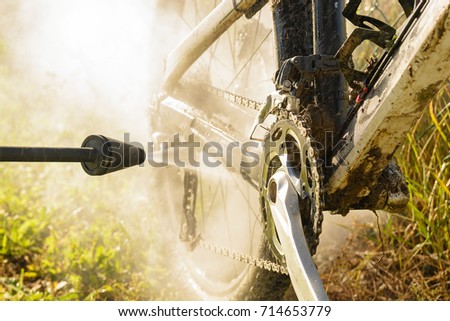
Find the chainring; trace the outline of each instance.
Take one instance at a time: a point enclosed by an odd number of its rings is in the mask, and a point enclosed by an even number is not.
[[[262,216],[265,222],[265,232],[274,254],[281,262],[285,262],[282,246],[279,240],[267,197],[269,179],[282,167],[286,170],[297,192],[303,231],[305,235],[311,255],[315,255],[322,229],[323,215],[322,211],[323,203],[323,191],[322,186],[323,176],[318,159],[319,154],[307,124],[306,117],[295,114],[282,108],[277,108],[270,113],[277,116],[277,120],[270,129],[264,141],[264,161],[262,165],[262,173],[260,189],[260,203]]]

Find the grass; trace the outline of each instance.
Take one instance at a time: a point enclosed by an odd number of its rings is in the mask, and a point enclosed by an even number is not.
[[[2,189],[0,193],[0,218],[2,224],[0,230],[0,292],[5,300],[91,300],[137,299],[145,297],[148,285],[136,281],[143,268],[136,262],[145,262],[145,251],[137,245],[120,223],[114,217],[113,213],[104,213],[93,218],[84,214],[43,207],[39,192],[42,188],[39,183],[43,178],[34,176],[38,173],[33,170],[25,171],[24,167],[9,168],[1,165],[0,170],[2,177]],[[17,185],[17,177],[25,178],[27,178]]]
[[[450,185],[450,85],[446,85],[430,104],[407,137],[405,143],[396,156],[409,184],[411,201],[406,211],[400,215],[391,215],[385,225],[381,226],[381,235],[378,235],[377,227],[363,225],[352,234],[334,265],[327,270],[323,276],[331,298],[337,300],[450,300],[450,193],[449,189]]]

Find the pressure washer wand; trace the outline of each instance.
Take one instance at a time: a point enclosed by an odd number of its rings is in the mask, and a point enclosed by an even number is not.
[[[146,158],[146,153],[142,148],[101,135],[91,135],[86,138],[80,148],[68,148],[32,147],[0,147],[0,162],[80,162],[86,173],[92,176],[99,176],[103,175],[134,166],[142,164]]]

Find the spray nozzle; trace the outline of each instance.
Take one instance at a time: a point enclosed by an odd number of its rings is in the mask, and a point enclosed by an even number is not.
[[[92,176],[100,176],[141,164],[146,160],[146,154],[144,150],[131,144],[122,142],[102,135],[90,135],[84,141],[81,148],[60,148],[38,147],[0,147],[0,162],[80,162],[85,172]]]

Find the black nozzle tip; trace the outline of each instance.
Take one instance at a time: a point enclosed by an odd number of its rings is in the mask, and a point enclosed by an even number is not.
[[[86,162],[81,162],[82,166],[86,173],[92,176],[100,176],[134,166],[143,164],[146,158],[146,154],[143,148],[127,143],[122,142],[102,135],[90,135],[83,142],[82,147],[90,147],[95,150],[96,154],[92,161]]]

